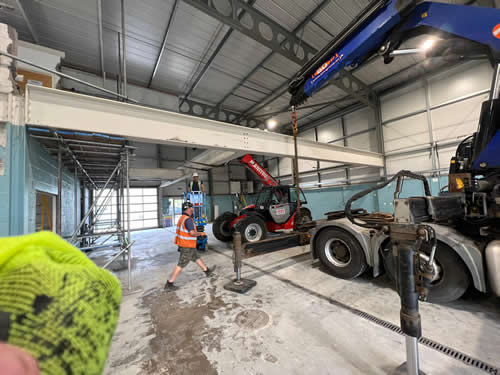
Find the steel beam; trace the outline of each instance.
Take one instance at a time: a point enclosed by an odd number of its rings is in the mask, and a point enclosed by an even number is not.
[[[219,107],[214,107],[210,105],[196,101],[192,100],[186,99],[181,107],[179,107],[181,113],[194,116],[202,117],[219,121],[228,122],[232,122],[242,114],[240,113],[223,109]],[[263,120],[251,117],[243,119],[240,124],[242,125],[254,127],[265,124]]]
[[[215,108],[219,108],[231,95],[235,91],[245,83],[258,69],[263,68],[266,63],[271,59],[274,54],[274,51],[270,53],[251,71],[227,94],[218,102]],[[324,0],[321,4],[316,7],[315,10],[308,15],[292,32],[294,35],[303,28],[322,10],[332,1],[330,0]],[[282,41],[281,45],[282,47],[285,41]],[[282,78],[288,79],[286,76]],[[273,92],[268,95],[272,95],[274,91]]]
[[[36,33],[32,23],[25,11],[23,4],[23,0],[15,0],[16,5],[20,12],[33,38],[38,45],[40,42],[40,40],[37,33]]]
[[[63,167],[62,154],[63,150],[61,146],[59,146],[57,151],[58,159],[58,179],[57,190],[58,192],[56,200],[56,232],[58,235],[62,235],[62,199],[63,177]]]
[[[269,48],[274,52],[279,53],[297,64],[302,65],[311,57],[317,53],[316,49],[297,37],[295,33],[314,17],[314,12],[301,23],[296,30],[289,32],[281,26],[257,10],[250,7],[241,0],[232,0],[231,6],[234,11],[224,14],[217,10],[211,0],[183,0],[189,4],[223,22]],[[369,86],[365,84],[345,70],[340,73],[340,79],[332,81],[334,85],[365,104],[375,108],[376,104],[376,99],[375,95]],[[251,114],[287,92],[289,82],[286,82],[275,90],[259,104],[250,108],[232,122],[237,123],[243,116]],[[245,20],[246,26],[242,24],[241,20],[236,19],[233,14],[235,9],[244,9],[252,21],[252,27],[248,27],[249,19]],[[233,93],[233,89],[223,100]],[[262,63],[253,70],[252,75]],[[272,52],[263,62],[272,56]],[[325,6],[328,2],[320,4]],[[262,31],[268,29],[267,33]]]
[[[208,60],[205,64],[202,70],[198,75],[195,80],[186,94],[181,100],[179,107],[180,108],[189,97],[203,77],[208,69],[232,34],[234,30],[232,27],[226,33]],[[240,11],[233,9],[233,12],[239,22],[240,22],[245,14],[245,10],[241,9]],[[256,0],[249,0],[247,5],[251,7],[255,4]],[[195,71],[197,71],[202,62],[200,63]],[[211,4],[211,0],[209,3]]]
[[[121,136],[131,140],[161,144],[168,144],[186,147],[192,146],[202,148],[253,153],[254,154],[290,157],[294,155],[293,138],[286,135],[238,126],[181,114],[138,106],[44,87],[28,86],[26,96],[26,124],[89,132],[101,132],[104,128],[108,134]],[[299,158],[332,162],[340,162],[378,167],[383,165],[383,158],[380,154],[320,143],[304,139],[299,139]]]
[[[299,65],[303,65],[316,51],[310,46],[294,34],[242,0],[232,0],[227,3],[231,9],[226,12],[219,11],[211,0],[184,0],[184,2],[213,17],[225,24],[276,52],[281,54]],[[246,17],[239,19],[238,16],[240,9],[246,13]]]
[[[123,77],[122,75],[123,81],[123,93],[126,98],[127,96],[128,87],[127,76],[127,64],[126,41],[126,17],[125,0],[121,0],[121,17],[122,35],[121,33],[122,39],[122,69]]]
[[[101,0],[97,0],[97,14],[98,24],[99,46],[100,56],[101,68],[101,72],[103,80],[103,86],[105,85],[106,75],[104,61],[104,50],[103,35],[102,14],[102,4]]]
[[[148,87],[149,89],[152,85],[152,83],[157,73],[160,63],[161,60],[166,47],[168,37],[171,27],[172,22],[176,12],[179,0],[174,0],[174,2],[170,16],[168,20],[160,51],[156,60],[154,68],[149,82]]]

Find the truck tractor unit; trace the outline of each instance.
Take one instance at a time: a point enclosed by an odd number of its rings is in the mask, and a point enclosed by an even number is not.
[[[371,2],[354,21],[301,69],[290,83],[291,106],[298,107],[330,80],[337,77],[342,70],[348,71],[361,66],[377,54],[388,64],[399,56],[415,54],[429,58],[441,58],[448,62],[481,58],[489,60],[494,70],[490,99],[483,103],[478,130],[459,145],[450,165],[448,191],[432,197],[426,179],[407,171],[402,171],[382,184],[355,195],[348,203],[343,215],[338,214],[335,220],[318,221],[312,232],[311,246],[312,254],[337,277],[348,279],[355,278],[369,268],[375,277],[385,271],[398,282],[397,261],[398,245],[411,238],[418,238],[414,248],[421,274],[429,283],[428,301],[448,302],[461,297],[470,286],[482,292],[492,291],[500,297],[500,22],[500,9],[422,1],[398,0],[377,0]],[[361,197],[385,186],[397,180],[393,216],[384,217],[351,211],[351,204]],[[398,197],[404,178],[418,178],[427,187],[425,196],[402,199]],[[422,35],[428,36],[433,42],[430,48],[401,49],[402,44]]]

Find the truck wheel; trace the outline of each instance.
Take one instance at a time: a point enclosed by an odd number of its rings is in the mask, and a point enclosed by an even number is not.
[[[257,216],[253,215],[246,217],[239,222],[235,229],[241,233],[243,243],[248,242],[255,242],[263,240],[266,238],[267,232],[266,226],[263,220]]]
[[[226,212],[217,218],[213,224],[212,229],[214,235],[219,241],[226,242],[230,242],[232,239],[232,231],[229,226],[232,221],[238,216],[231,212]]]
[[[446,303],[454,301],[460,298],[468,290],[470,283],[470,276],[467,268],[458,255],[448,246],[442,242],[438,242],[435,256],[434,269],[434,278],[429,289],[428,302],[437,303]],[[397,258],[393,257],[392,252],[392,244],[389,242],[384,248],[383,253],[383,257],[384,266],[390,278],[396,283],[397,278]],[[427,260],[427,255],[421,255]]]
[[[361,246],[357,240],[350,234],[342,230],[334,228],[329,228],[322,231],[317,238],[315,245],[315,250],[322,264],[336,277],[344,279],[351,279],[355,278],[361,274],[366,270],[367,266],[365,255]]]

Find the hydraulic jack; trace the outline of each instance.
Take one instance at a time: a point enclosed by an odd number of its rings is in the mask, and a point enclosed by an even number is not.
[[[234,270],[236,274],[236,278],[224,286],[225,289],[234,292],[242,294],[245,293],[254,287],[257,283],[256,281],[248,279],[241,279],[242,259],[242,255],[243,249],[242,245],[241,232],[234,232],[233,237],[233,256]]]
[[[422,335],[421,318],[419,312],[419,300],[426,301],[432,276],[432,265],[436,248],[435,234],[433,228],[427,225],[409,224],[390,224],[389,229],[393,247],[393,254],[398,262],[398,268],[397,287],[401,302],[400,319],[401,329],[405,333],[407,361],[397,368],[392,374],[397,375],[416,375],[425,374],[419,368],[419,361],[418,340]],[[421,256],[421,249],[424,243],[430,244],[432,249],[429,259]]]

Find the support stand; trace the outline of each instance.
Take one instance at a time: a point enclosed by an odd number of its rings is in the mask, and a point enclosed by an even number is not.
[[[419,363],[418,340],[422,335],[421,321],[418,303],[419,297],[415,280],[415,264],[416,244],[418,240],[418,225],[400,225],[396,224],[391,226],[391,238],[393,242],[393,251],[398,260],[398,281],[397,286],[401,301],[400,320],[402,330],[405,334],[407,361],[394,370],[390,375],[426,375],[419,368]]]
[[[225,289],[234,292],[242,294],[247,292],[255,286],[256,286],[257,282],[253,280],[241,278],[242,258],[242,252],[241,233],[236,231],[233,235],[233,247],[234,253],[233,255],[234,269],[236,273],[236,279],[223,286]]]

